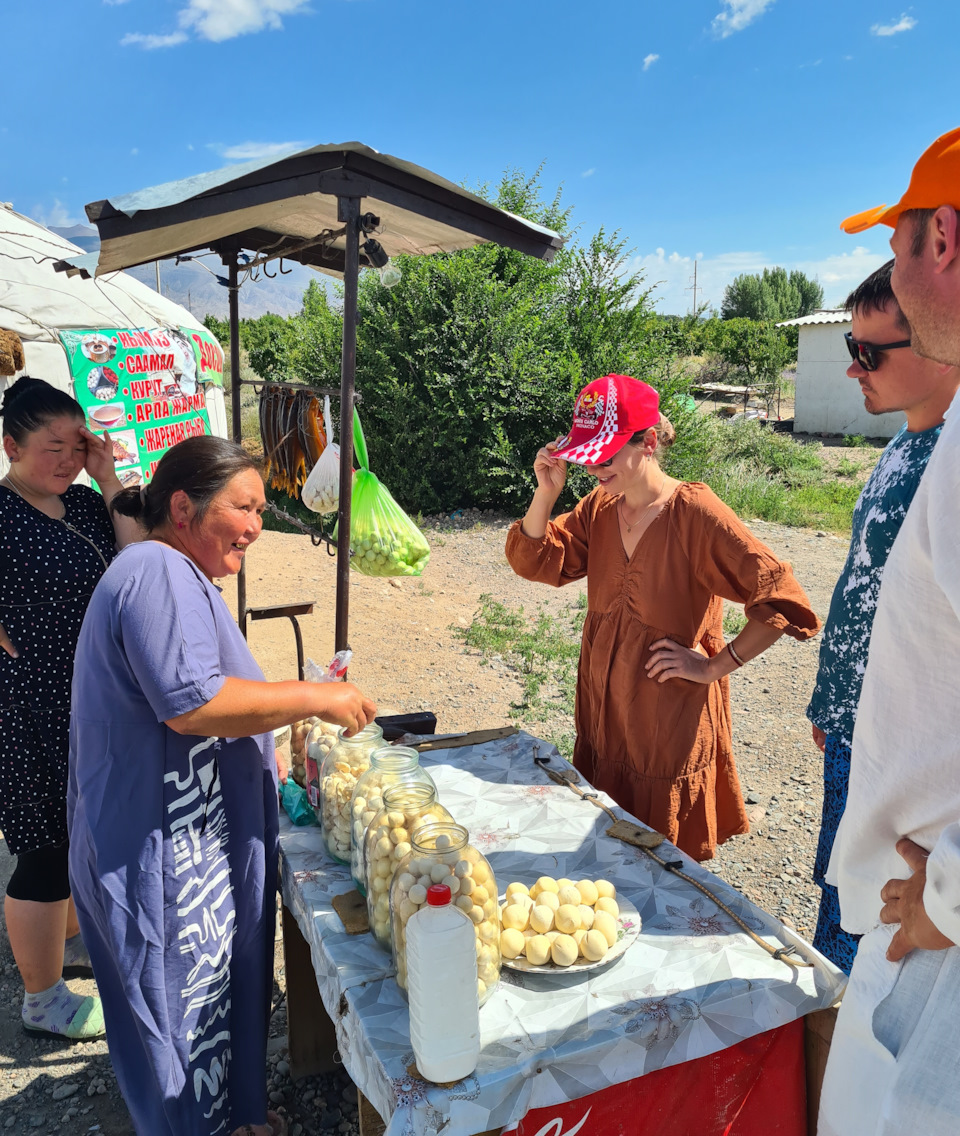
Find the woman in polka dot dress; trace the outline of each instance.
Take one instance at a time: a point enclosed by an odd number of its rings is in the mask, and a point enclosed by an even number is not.
[[[0,829],[17,861],[5,895],[4,910],[9,940],[26,989],[21,1019],[28,1031],[84,1038],[103,1034],[100,1000],[71,993],[62,980],[64,968],[89,967],[70,896],[67,868],[66,796],[71,688],[74,654],[83,617],[93,591],[119,545],[136,538],[133,523],[121,517],[116,530],[105,505],[121,487],[114,470],[112,446],[108,436],[98,437],[85,430],[83,411],[70,396],[44,382],[24,376],[5,392],[2,408],[4,450],[11,467],[0,483]],[[101,488],[103,495],[73,481],[84,468]]]

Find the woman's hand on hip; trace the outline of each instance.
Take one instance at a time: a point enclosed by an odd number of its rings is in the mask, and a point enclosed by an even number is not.
[[[647,676],[661,683],[671,679],[677,678],[704,684],[708,684],[715,680],[710,658],[700,651],[687,648],[672,640],[664,638],[652,643],[650,650],[650,658],[645,665]]]
[[[315,712],[326,720],[344,727],[348,736],[360,731],[375,718],[377,710],[376,704],[362,695],[358,687],[349,682],[321,683],[317,688],[319,709]]]
[[[12,658],[17,658],[19,653],[7,634],[5,628],[0,624],[0,648],[8,655]]]
[[[534,463],[534,471],[539,488],[558,496],[563,489],[565,484],[567,466],[566,462],[553,456],[558,448],[558,442],[550,442],[538,451]]]

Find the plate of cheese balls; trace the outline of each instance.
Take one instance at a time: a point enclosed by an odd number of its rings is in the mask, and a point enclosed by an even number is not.
[[[638,937],[642,925],[636,906],[618,895],[610,881],[585,879],[578,881],[541,876],[532,886],[519,881],[508,883],[500,908],[501,931],[500,946],[503,966],[519,971],[539,973],[560,973],[595,969],[619,958]]]

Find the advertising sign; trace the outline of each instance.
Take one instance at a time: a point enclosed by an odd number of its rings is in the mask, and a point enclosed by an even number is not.
[[[223,351],[209,332],[185,328],[154,328],[144,329],[96,329],[61,331],[59,335],[67,355],[77,400],[83,409],[91,432],[108,432],[113,445],[118,476],[125,487],[148,482],[165,450],[188,437],[211,433],[203,383],[222,383]]]

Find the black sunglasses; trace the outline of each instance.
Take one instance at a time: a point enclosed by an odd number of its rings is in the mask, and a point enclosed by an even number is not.
[[[877,356],[882,352],[911,346],[911,340],[909,339],[883,344],[874,344],[854,339],[852,333],[848,332],[843,335],[847,348],[852,359],[860,364],[868,372],[876,371],[881,363]]]

